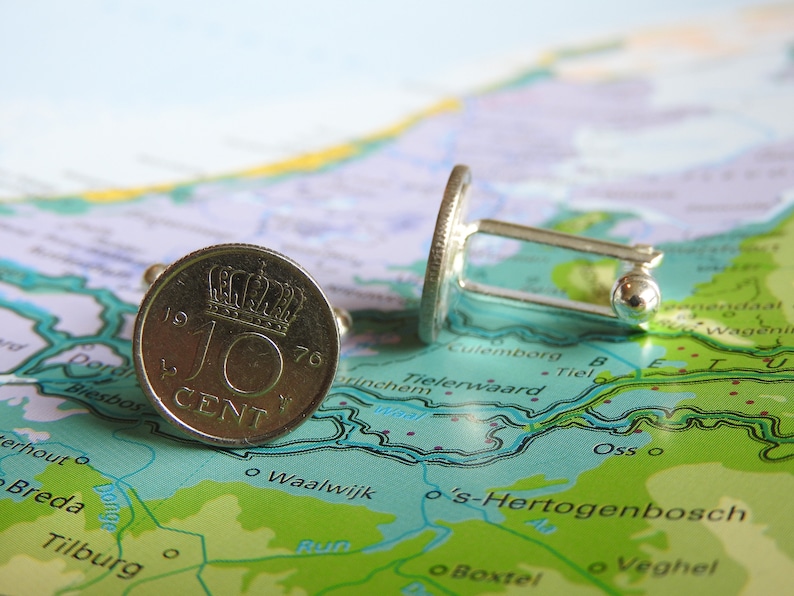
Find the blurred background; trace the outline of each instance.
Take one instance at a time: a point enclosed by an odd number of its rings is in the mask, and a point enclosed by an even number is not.
[[[763,3],[751,0],[602,0],[596,3],[577,0],[476,2],[411,0],[386,4],[354,0],[292,3],[245,0],[222,5],[218,2],[81,0],[65,3],[37,0],[22,3],[0,0],[0,198],[71,195],[93,190],[140,187],[212,177],[322,149],[383,130],[448,98],[478,91],[537,64],[549,49],[608,41],[611,35],[639,27],[656,27]]]

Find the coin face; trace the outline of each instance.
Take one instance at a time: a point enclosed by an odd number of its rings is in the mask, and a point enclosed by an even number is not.
[[[133,340],[134,360],[139,382],[152,404],[167,421],[201,441],[232,447],[256,445],[288,433],[312,415],[331,387],[339,359],[339,334],[332,308],[320,287],[298,264],[274,251],[252,245],[229,244],[209,247],[190,254],[166,268],[151,285],[138,311]]]

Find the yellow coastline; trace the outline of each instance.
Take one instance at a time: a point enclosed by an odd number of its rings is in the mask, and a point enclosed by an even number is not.
[[[447,99],[407,118],[398,123],[372,135],[318,151],[306,153],[281,161],[245,169],[217,176],[187,181],[122,189],[113,189],[84,192],[79,196],[87,201],[98,203],[120,202],[133,199],[145,194],[169,192],[179,187],[207,181],[246,177],[276,177],[286,175],[312,172],[360,156],[374,145],[396,138],[425,119],[447,112],[451,112],[461,109],[462,101],[455,99]],[[55,196],[44,199],[56,200],[71,197]]]

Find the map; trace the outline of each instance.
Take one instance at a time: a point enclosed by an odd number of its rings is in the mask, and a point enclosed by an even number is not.
[[[0,204],[0,594],[515,594],[773,594],[786,592],[794,574],[794,513],[787,503],[794,485],[794,5],[781,4],[630,32],[602,43],[560,47],[500,84],[447,99],[392,126],[347,142],[235,173],[137,189],[91,190],[55,198],[24,196]],[[256,243],[289,255],[313,274],[333,302],[354,315],[333,386],[314,416],[291,434],[259,447],[227,449],[197,443],[164,422],[149,405],[135,379],[131,340],[145,270],[211,244]],[[419,300],[436,215],[449,171],[459,162],[473,168],[470,219],[489,218],[628,243],[652,244],[666,253],[655,274],[663,293],[662,309],[646,333],[631,333],[550,310],[488,301],[458,292],[437,343],[425,346],[417,336]],[[484,284],[576,300],[602,300],[620,270],[620,263],[537,245],[478,236],[469,248],[465,275]]]

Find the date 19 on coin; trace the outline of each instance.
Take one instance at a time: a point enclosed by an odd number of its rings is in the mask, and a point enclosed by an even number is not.
[[[169,422],[200,441],[231,447],[258,445],[288,433],[312,415],[330,389],[339,360],[340,340],[335,314],[321,288],[302,267],[285,256],[265,248],[242,244],[225,244],[195,251],[169,266],[154,281],[143,299],[136,321],[133,342],[134,361],[140,385],[155,409]]]

